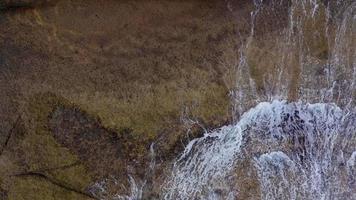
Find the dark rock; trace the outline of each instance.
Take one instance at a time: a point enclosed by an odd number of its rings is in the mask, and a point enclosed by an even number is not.
[[[12,10],[10,9],[28,8],[33,8],[41,6],[51,6],[56,4],[59,0],[5,0],[1,2],[0,3],[0,10],[3,9],[7,9]]]
[[[0,200],[7,200],[8,198],[7,192],[4,190],[0,188]]]
[[[74,108],[59,107],[51,114],[49,122],[49,127],[57,142],[70,149],[75,154],[92,170],[98,175],[103,176],[118,169],[121,166],[117,166],[117,162],[124,157],[122,146],[116,133],[106,129],[94,118],[79,110]]]

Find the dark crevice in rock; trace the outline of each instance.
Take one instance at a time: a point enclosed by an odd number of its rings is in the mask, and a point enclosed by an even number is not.
[[[74,192],[81,195],[85,196],[91,199],[95,199],[99,200],[99,199],[92,195],[86,192],[82,191],[60,181],[50,177],[40,172],[27,172],[23,173],[20,173],[12,175],[12,176],[19,177],[34,177],[39,178],[48,182],[52,183],[52,184],[69,191]]]
[[[44,168],[36,170],[34,171],[40,173],[41,173],[53,171],[58,170],[63,170],[77,166],[81,164],[78,160],[77,162],[75,162],[71,164],[60,166],[48,168]]]
[[[20,115],[15,122],[13,126],[10,130],[6,138],[5,142],[2,146],[1,150],[0,151],[0,156],[1,156],[3,152],[6,148],[7,147],[13,133],[16,128],[20,122],[21,118]]]

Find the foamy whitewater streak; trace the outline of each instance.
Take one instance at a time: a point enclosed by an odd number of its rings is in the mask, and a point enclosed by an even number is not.
[[[207,133],[203,137],[194,139],[188,144],[180,157],[176,159],[169,175],[162,184],[158,183],[161,188],[160,198],[167,200],[189,200],[193,199],[210,200],[260,199],[269,200],[279,199],[332,200],[356,199],[356,109],[355,105],[356,89],[356,2],[348,0],[343,1],[299,0],[252,0],[256,8],[251,14],[251,32],[245,43],[241,47],[236,77],[236,88],[231,91],[233,112],[233,122],[229,125]],[[114,199],[137,200],[143,198],[147,180],[151,180],[155,165],[155,156],[152,144],[151,149],[151,162],[143,181],[139,181],[129,176],[130,190],[127,195],[111,194],[107,189],[109,183],[118,187],[120,183],[115,178],[105,180],[94,185],[92,191],[99,199]],[[263,16],[279,16],[279,11],[287,9],[286,26],[280,32],[257,38],[255,29],[259,27],[255,24],[258,19],[268,20]],[[254,57],[267,49],[272,58],[264,57],[257,63],[265,67],[253,66]],[[324,49],[309,43],[313,43],[314,39],[327,43]],[[330,7],[347,6],[336,13]],[[327,52],[311,52],[313,48],[325,50]],[[259,70],[265,71],[269,73],[258,74]],[[273,66],[264,65],[266,61]]]
[[[265,74],[257,85],[256,79],[251,75],[248,52],[259,47],[255,37],[255,21],[261,12],[274,12],[288,0],[270,0],[265,7],[263,0],[254,1],[257,10],[251,13],[252,22],[251,33],[246,42],[241,48],[240,62],[237,67],[236,89],[231,91],[234,116],[233,122],[229,125],[207,133],[203,137],[192,140],[186,147],[181,156],[177,158],[169,174],[162,185],[158,183],[161,188],[160,198],[167,200],[188,200],[192,199],[211,200],[260,199],[267,200],[282,199],[295,200],[299,199],[312,200],[356,199],[356,110],[355,106],[356,88],[356,52],[355,48],[356,26],[356,2],[353,2],[345,9],[333,18],[330,8],[317,0],[290,0],[289,15],[289,25],[277,37],[273,51],[277,51],[278,57],[275,62],[270,73]],[[155,167],[153,146],[151,146],[151,163],[144,181],[135,181],[134,177],[129,176],[130,192],[125,195],[111,195],[105,190],[106,180],[94,186],[94,193],[101,199],[115,199],[136,200],[144,198],[143,192],[146,186],[146,180],[150,179]],[[324,22],[336,21],[335,27],[324,26],[324,30],[310,34],[316,36],[325,30],[328,43],[327,58],[321,59],[310,53],[309,45],[305,45],[308,33],[304,30],[306,25],[319,23],[322,12],[326,12]],[[291,60],[296,62],[296,66],[289,66]],[[336,5],[341,5],[341,1],[337,1]],[[114,179],[114,185],[120,184]],[[334,28],[335,33],[329,30]]]
[[[171,178],[167,181],[164,193],[164,199],[224,199],[229,198],[234,200],[237,196],[232,190],[222,196],[218,196],[213,192],[222,187],[228,188],[231,184],[229,178],[236,163],[243,159],[240,154],[241,148],[248,144],[242,139],[247,135],[259,138],[270,146],[274,143],[278,144],[291,140],[299,141],[299,144],[293,143],[300,150],[284,153],[279,151],[263,154],[256,158],[256,164],[259,174],[263,199],[327,199],[331,196],[336,197],[345,193],[352,194],[353,179],[344,184],[340,179],[344,176],[338,176],[338,165],[342,163],[353,169],[354,165],[354,155],[345,155],[344,149],[348,147],[348,143],[355,142],[355,126],[356,122],[355,113],[344,113],[340,108],[333,104],[316,104],[288,103],[284,101],[273,101],[272,103],[264,102],[259,104],[244,114],[236,125],[226,126],[214,132],[207,134],[202,138],[196,139],[187,146],[184,153],[176,162]],[[350,179],[356,174],[351,170],[346,170],[350,175]]]
[[[236,183],[247,178],[256,179],[260,194],[251,198],[275,199],[356,199],[356,110],[355,105],[356,57],[355,45],[356,27],[356,2],[350,3],[348,7],[338,14],[332,13],[329,6],[333,3],[338,6],[342,5],[341,1],[325,3],[315,0],[291,0],[289,10],[289,24],[286,31],[282,31],[276,42],[281,42],[275,49],[281,59],[276,59],[276,71],[263,78],[264,93],[258,92],[256,84],[251,75],[248,56],[249,49],[254,48],[255,32],[255,20],[261,12],[270,13],[287,1],[279,0],[270,0],[265,6],[264,1],[254,1],[256,9],[252,14],[252,23],[251,34],[242,48],[237,74],[236,90],[232,91],[234,110],[236,114],[235,123],[205,134],[202,138],[195,139],[188,144],[183,154],[178,158],[173,167],[171,176],[167,178],[162,191],[162,198],[167,200],[176,199],[241,199]],[[310,53],[310,47],[305,41],[310,39],[310,31],[315,38],[324,32],[327,39],[329,52],[326,61],[321,60]],[[236,175],[241,163],[252,163],[247,171],[256,173],[255,177],[249,173]],[[323,30],[314,31],[305,28],[309,26],[318,27],[318,23],[324,23]],[[334,34],[328,25],[330,21],[336,22]],[[291,99],[295,102],[289,103],[282,99]],[[287,66],[296,62],[296,66]],[[324,19],[322,13],[326,13]]]
[[[259,179],[261,187],[261,199],[355,199],[355,174],[351,169],[355,164],[354,158],[355,144],[355,130],[356,118],[355,111],[346,113],[334,105],[321,104],[313,105],[305,106],[299,116],[298,120],[304,120],[298,122],[289,120],[287,122],[292,129],[285,132],[285,135],[292,134],[294,150],[285,152],[277,151],[263,154],[256,159],[256,166],[258,170]]]

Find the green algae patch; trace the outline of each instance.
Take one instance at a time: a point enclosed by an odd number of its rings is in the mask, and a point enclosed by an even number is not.
[[[23,177],[19,178],[16,178],[13,188],[9,191],[8,198],[10,200],[32,200],[36,199],[40,200],[64,200],[62,199],[71,200],[83,200],[92,199],[88,197],[73,191],[68,190],[58,186],[48,181],[38,177]]]
[[[49,172],[48,171],[49,176],[56,177],[57,180],[61,182],[67,183],[82,191],[85,191],[90,183],[93,181],[90,176],[87,170],[84,166],[80,164],[74,165],[73,164],[69,167],[63,166],[62,168],[56,169]]]
[[[134,95],[130,98],[119,98],[105,94],[94,96],[84,95],[86,96],[77,96],[73,95],[71,99],[77,102],[80,106],[93,115],[98,115],[104,126],[114,130],[119,133],[130,133],[131,139],[152,141],[165,129],[173,124],[180,124],[182,115],[185,110],[189,110],[189,116],[185,116],[193,119],[197,119],[203,123],[215,125],[227,120],[228,113],[230,104],[226,87],[213,83],[206,85],[188,89],[180,87],[179,83],[173,82],[162,85],[158,85],[149,89],[143,89],[142,93],[146,95]],[[129,129],[131,131],[121,131]]]
[[[21,169],[9,175],[12,183],[9,189],[9,199],[86,199],[88,198],[69,189],[74,188],[80,192],[85,190],[93,181],[92,176],[87,170],[79,161],[78,157],[67,148],[60,145],[54,138],[48,128],[48,119],[53,110],[61,106],[75,106],[66,100],[50,93],[46,93],[33,96],[28,103],[27,122],[27,130],[25,136],[20,142],[18,147],[23,153],[17,159]],[[51,180],[55,180],[58,185],[51,182]],[[68,188],[58,186],[60,185],[68,186]],[[35,176],[36,174],[41,176]]]
[[[69,152],[69,150],[64,147],[61,147],[54,139],[51,135],[37,135],[28,135],[22,143],[22,146],[24,154],[23,156],[25,157],[27,161],[26,163],[28,166],[29,170],[35,170],[43,168],[51,168],[63,165],[68,165],[77,161],[77,157]]]

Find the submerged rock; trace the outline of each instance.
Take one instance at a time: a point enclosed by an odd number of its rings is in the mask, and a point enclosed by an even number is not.
[[[4,0],[0,2],[0,10],[3,9],[9,9],[26,8],[34,8],[38,6],[45,6],[54,5],[60,0]]]
[[[50,116],[49,125],[51,132],[58,143],[69,149],[83,161],[93,173],[103,176],[104,175],[112,174],[116,171],[120,170],[118,166],[126,165],[124,163],[117,163],[119,160],[124,158],[124,153],[125,151],[122,146],[122,141],[119,140],[117,133],[108,130],[104,128],[93,118],[77,109],[73,108],[58,107]]]

